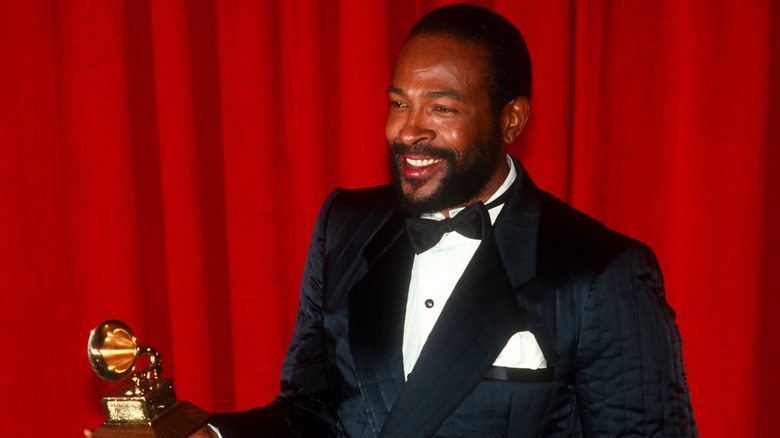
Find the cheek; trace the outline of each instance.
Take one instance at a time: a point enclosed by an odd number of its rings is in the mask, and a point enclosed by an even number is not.
[[[388,143],[392,143],[398,137],[398,133],[400,129],[401,122],[399,117],[390,112],[387,117],[385,127],[385,135]]]
[[[439,131],[443,141],[453,149],[458,156],[462,155],[463,150],[473,143],[474,138],[472,134],[462,126],[458,125],[444,127]]]
[[[442,130],[443,135],[448,142],[450,144],[454,147],[460,149],[465,141],[467,136],[461,129],[455,128],[448,129]]]
[[[465,150],[479,143],[484,143],[490,138],[493,121],[488,117],[474,117],[467,120],[461,120],[460,123],[454,123],[447,126],[441,131],[450,145],[460,154]]]

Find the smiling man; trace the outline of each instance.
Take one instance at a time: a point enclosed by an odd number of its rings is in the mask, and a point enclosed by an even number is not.
[[[507,146],[516,140],[528,119],[531,88],[531,62],[520,32],[504,18],[488,10],[470,5],[453,5],[433,11],[417,24],[400,52],[389,89],[389,110],[386,128],[393,184],[372,189],[335,191],[326,201],[317,221],[303,279],[296,328],[283,366],[280,395],[271,405],[245,412],[215,415],[212,425],[226,438],[245,436],[316,436],[384,437],[695,436],[696,431],[683,370],[680,338],[664,296],[661,274],[650,248],[609,229],[537,188],[519,162],[506,155]]]

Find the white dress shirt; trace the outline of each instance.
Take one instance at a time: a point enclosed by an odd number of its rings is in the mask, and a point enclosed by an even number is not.
[[[409,376],[432,329],[442,311],[454,288],[477,249],[481,241],[466,237],[456,232],[444,233],[442,238],[435,246],[421,254],[415,255],[411,274],[404,327],[403,348],[404,375]],[[517,173],[511,158],[507,155],[507,160],[510,170],[503,183],[485,204],[487,204],[500,196],[510,187],[517,177]],[[493,224],[502,210],[503,203],[488,210]],[[442,213],[436,212],[420,216],[428,219],[441,220],[446,219]],[[448,212],[452,218],[464,208],[457,208]]]

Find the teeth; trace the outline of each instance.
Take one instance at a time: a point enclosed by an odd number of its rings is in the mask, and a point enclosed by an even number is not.
[[[406,162],[411,166],[416,167],[422,167],[431,165],[439,162],[443,160],[439,159],[416,159],[406,158]]]

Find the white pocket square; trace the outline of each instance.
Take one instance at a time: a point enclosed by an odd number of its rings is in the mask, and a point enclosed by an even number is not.
[[[546,360],[538,344],[534,335],[529,331],[522,331],[514,334],[510,339],[495,361],[493,366],[511,368],[536,369],[547,368]]]

